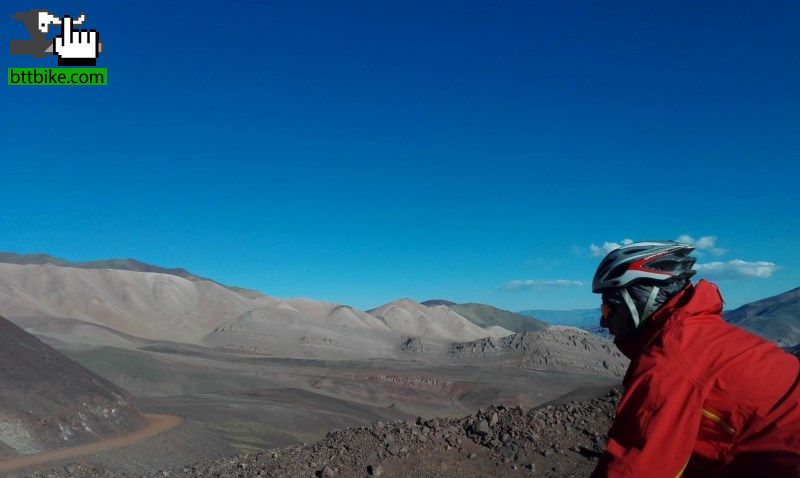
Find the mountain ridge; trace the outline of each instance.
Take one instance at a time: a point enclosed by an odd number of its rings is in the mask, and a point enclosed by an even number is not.
[[[205,281],[212,282],[239,293],[254,295],[264,295],[261,292],[251,289],[223,284],[215,280],[194,274],[183,268],[178,267],[172,268],[153,265],[132,258],[118,259],[106,259],[87,261],[70,261],[44,253],[21,254],[8,252],[0,252],[0,263],[23,265],[40,265],[51,264],[55,266],[97,270],[101,269],[122,270],[138,272],[151,272],[172,275],[183,278],[192,282]]]
[[[734,310],[724,312],[724,319],[728,322],[746,329],[783,347],[800,345],[800,287],[782,293],[746,304]]]

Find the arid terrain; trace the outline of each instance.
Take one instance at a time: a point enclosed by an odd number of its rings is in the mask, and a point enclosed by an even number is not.
[[[201,476],[336,477],[357,477],[374,476],[397,477],[413,476],[432,477],[540,476],[544,477],[589,476],[605,446],[605,431],[610,427],[621,392],[616,388],[602,394],[598,388],[573,395],[601,395],[595,398],[569,402],[568,397],[549,405],[533,409],[518,407],[494,406],[481,409],[472,414],[454,419],[418,419],[409,421],[378,421],[368,426],[331,431],[320,441],[278,449],[259,451],[216,460],[208,460],[173,470],[163,470],[154,476],[197,477]],[[105,477],[117,474],[101,466],[70,463],[64,466],[52,467],[33,473],[36,477],[53,476]]]
[[[77,386],[76,377],[97,376],[93,383],[129,399],[134,415],[113,429],[111,422],[89,426],[94,431],[71,443],[33,441],[35,447],[13,449],[15,435],[7,425],[0,429],[0,451],[8,458],[30,460],[5,463],[4,473],[10,476],[113,475],[257,476],[523,476],[585,476],[594,465],[613,415],[617,391],[628,362],[608,339],[578,328],[547,324],[530,317],[479,304],[457,304],[439,299],[422,304],[405,298],[365,312],[340,304],[301,299],[278,299],[250,290],[226,286],[179,269],[165,269],[126,259],[73,264],[43,255],[5,256],[7,263],[0,263],[0,311],[8,316],[6,339],[57,358],[68,373],[23,373],[14,359],[7,360],[8,376],[34,377],[41,388],[68,378],[53,413],[67,417],[87,386]],[[16,389],[5,383],[6,401],[20,407],[28,400],[18,392],[30,383],[22,379]],[[138,412],[163,418],[160,429]],[[32,420],[48,424],[46,412],[31,413]],[[22,352],[8,352],[11,357],[29,356]]]

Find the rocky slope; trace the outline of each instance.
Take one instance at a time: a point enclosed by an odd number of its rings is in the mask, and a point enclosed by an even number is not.
[[[62,355],[4,318],[0,317],[0,416],[0,458],[34,453],[83,444],[123,433],[128,433],[144,425],[145,421],[127,393]]]
[[[283,477],[323,477],[408,476],[441,477],[533,476],[548,477],[589,476],[605,446],[605,436],[612,422],[621,392],[616,389],[598,398],[526,410],[520,408],[492,407],[458,419],[439,419],[389,422],[331,432],[324,439],[313,443],[240,455],[229,459],[212,460],[175,470],[166,470],[158,476],[198,477],[203,476],[235,477],[254,476]],[[41,470],[32,476],[120,476],[112,470],[88,468],[68,464],[69,471],[63,468]]]
[[[726,321],[739,326],[776,343],[782,347],[800,344],[800,287],[778,295],[747,304],[732,311],[726,311],[724,317]]]
[[[482,363],[502,362],[529,369],[544,368],[559,370],[582,371],[588,373],[610,374],[620,376],[624,375],[629,362],[618,350],[611,341],[596,336],[581,329],[563,326],[551,326],[544,330],[511,335],[500,339],[491,338],[465,343],[452,344],[450,352],[453,358],[463,361],[478,361]]]

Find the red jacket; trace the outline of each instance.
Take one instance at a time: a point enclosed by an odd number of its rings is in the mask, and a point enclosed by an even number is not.
[[[689,286],[672,298],[650,318],[640,337],[629,343],[617,341],[619,349],[632,360],[623,382],[625,391],[617,410],[617,416],[609,432],[606,450],[592,477],[750,477],[800,477],[800,360],[769,342],[738,327],[728,324],[721,318],[722,300],[717,286],[702,279],[696,286]]]

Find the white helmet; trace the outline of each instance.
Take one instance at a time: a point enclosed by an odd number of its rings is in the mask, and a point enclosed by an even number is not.
[[[695,249],[692,245],[671,241],[647,241],[628,244],[612,251],[602,260],[593,278],[592,292],[619,298],[629,307],[635,325],[638,329],[650,315],[670,296],[682,288],[696,272],[692,267],[697,259],[688,255]]]

